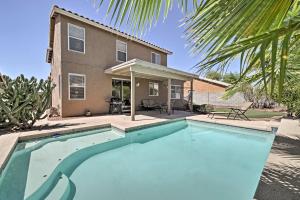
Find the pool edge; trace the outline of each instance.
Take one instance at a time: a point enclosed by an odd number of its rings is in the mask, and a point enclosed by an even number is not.
[[[271,127],[266,126],[265,128],[257,127],[249,125],[244,125],[244,126],[232,124],[227,124],[222,122],[199,119],[194,119],[190,117],[182,117],[180,118],[172,119],[168,119],[164,121],[155,122],[146,124],[129,127],[126,128],[120,127],[112,123],[98,124],[94,124],[89,126],[69,128],[65,128],[61,130],[59,130],[47,131],[36,134],[28,134],[27,132],[15,133],[12,134],[18,134],[14,137],[17,137],[15,143],[8,148],[4,149],[0,148],[0,152],[2,152],[1,156],[3,157],[0,161],[0,174],[5,167],[10,157],[18,142],[26,141],[34,139],[38,139],[47,137],[52,136],[58,134],[64,135],[67,134],[76,133],[82,131],[87,131],[95,129],[111,127],[121,131],[125,133],[125,134],[131,131],[137,130],[154,126],[159,125],[161,125],[178,121],[185,120],[189,120],[193,121],[204,122],[214,124],[218,124],[222,125],[242,128],[269,132],[271,131]],[[1,135],[0,140],[2,139]]]

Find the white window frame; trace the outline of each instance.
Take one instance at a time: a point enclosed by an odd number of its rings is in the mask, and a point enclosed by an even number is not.
[[[149,96],[159,96],[159,83],[158,82],[154,82],[150,81],[148,85],[149,89]],[[150,84],[153,84],[153,87],[155,83],[156,84],[158,85],[158,91],[157,95],[151,95],[150,92]]]
[[[69,23],[68,22],[68,51],[75,52],[83,54],[85,54],[85,28]],[[83,52],[75,50],[70,49],[70,40],[69,38],[72,38],[83,41],[84,45]],[[83,29],[84,36],[83,40],[80,38],[75,37],[71,36],[70,36],[69,32],[70,26],[73,26],[80,29]]]
[[[69,92],[68,90],[69,95],[67,96],[69,96],[69,100],[86,100],[86,76],[85,74],[69,73],[68,74],[68,88]],[[84,77],[84,85],[82,86],[76,86],[79,87],[83,87],[84,89],[84,98],[71,98],[70,95],[71,97],[70,92],[71,92],[70,89],[71,88],[70,85],[70,77],[71,75],[76,76],[80,76]]]
[[[180,97],[178,98],[174,97],[176,98],[172,98],[172,86],[174,86],[175,88],[175,95],[176,93],[176,87],[180,87],[181,88],[183,87],[180,85],[171,85],[171,99],[181,99],[181,97],[182,93],[180,91]]]
[[[119,62],[127,62],[128,58],[128,52],[127,43],[120,40],[116,40],[116,61]],[[118,60],[118,50],[119,52],[118,48],[118,43],[122,43],[126,45],[126,52],[122,51],[119,51],[125,53],[126,53],[126,61],[124,61]]]
[[[161,55],[155,52],[151,52],[151,63],[161,65]],[[157,56],[159,56],[159,63],[157,63],[153,62],[153,61],[152,57],[153,59],[152,54],[155,54],[155,58]]]

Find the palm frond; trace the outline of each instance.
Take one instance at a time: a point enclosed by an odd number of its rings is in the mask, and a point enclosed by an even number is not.
[[[240,56],[240,77],[239,82],[247,81],[253,83],[263,83],[266,92],[270,89],[271,95],[274,91],[274,88],[278,88],[279,93],[282,93],[284,83],[290,74],[296,70],[291,70],[291,66],[298,68],[300,65],[300,56],[295,55],[300,53],[295,50],[295,44],[299,47],[300,13],[300,0],[195,0],[191,1],[185,0],[115,0],[110,0],[107,10],[107,14],[111,19],[111,23],[118,27],[126,21],[134,33],[142,32],[146,29],[151,28],[152,24],[156,23],[162,16],[166,18],[175,1],[186,16],[184,19],[185,35],[192,53],[198,55],[204,53],[206,54],[205,58],[196,65],[199,73],[216,68],[221,71],[226,71],[230,65],[231,61]],[[94,4],[98,7],[103,6],[104,0],[94,0]],[[253,75],[254,71],[256,76]]]
[[[170,10],[174,4],[174,0],[163,0],[165,1],[159,0],[110,0],[106,12],[108,17],[109,16],[111,20],[110,22],[115,26],[121,26],[125,21],[131,28],[132,32],[137,33],[141,33],[151,27],[155,23],[159,20],[160,16],[167,17]],[[190,8],[195,9],[203,4],[203,0],[194,0],[190,1],[186,0],[176,0],[177,4],[181,9],[183,13],[187,13]],[[98,9],[102,8],[105,2],[102,0],[93,0],[93,4]]]

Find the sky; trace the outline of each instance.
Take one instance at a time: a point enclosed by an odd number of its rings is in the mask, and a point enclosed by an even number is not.
[[[102,23],[109,25],[109,19],[105,18],[105,4],[102,9],[98,10],[94,7],[91,0],[25,0],[10,0],[1,2],[0,13],[1,24],[0,28],[1,32],[0,43],[0,73],[14,77],[23,74],[27,77],[34,76],[38,78],[46,78],[50,72],[50,64],[46,63],[46,50],[48,46],[49,32],[49,16],[53,5],[57,5],[61,7]],[[180,26],[180,21],[183,16],[175,3],[173,7],[165,21],[161,20],[141,37],[143,39],[162,47],[172,51],[174,53],[168,57],[168,66],[181,70],[190,72],[194,72],[193,66],[200,60],[201,56],[190,56],[189,50],[186,46],[186,41],[184,37],[184,28]],[[124,25],[120,29],[130,34],[129,28]]]

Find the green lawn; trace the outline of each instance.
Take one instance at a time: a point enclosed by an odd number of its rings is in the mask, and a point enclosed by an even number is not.
[[[249,118],[270,118],[276,116],[282,116],[286,114],[283,112],[267,111],[257,110],[253,109],[249,109],[246,113],[246,116]],[[215,109],[215,111],[220,112],[229,112],[230,110],[231,109],[222,108],[219,108]]]

